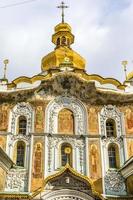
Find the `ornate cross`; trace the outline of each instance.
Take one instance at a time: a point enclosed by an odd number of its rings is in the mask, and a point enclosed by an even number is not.
[[[66,6],[64,2],[62,1],[60,6],[58,6],[56,7],[62,9],[62,23],[64,23],[64,10],[65,8],[69,8],[70,7]]]

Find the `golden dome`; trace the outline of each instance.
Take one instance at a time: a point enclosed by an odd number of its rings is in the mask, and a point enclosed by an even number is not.
[[[71,62],[74,68],[80,69],[84,69],[85,67],[85,59],[82,57],[69,46],[74,43],[74,36],[71,32],[72,30],[69,24],[65,23],[60,23],[54,28],[55,32],[52,36],[52,42],[56,45],[55,50],[44,57],[42,59],[41,67],[42,71],[45,71],[51,69],[59,68],[61,63],[63,63],[65,58],[68,57]]]

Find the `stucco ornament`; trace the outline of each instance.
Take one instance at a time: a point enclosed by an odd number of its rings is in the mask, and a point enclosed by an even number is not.
[[[106,194],[113,194],[111,195],[115,194],[113,195],[118,194],[124,194],[122,195],[126,194],[125,180],[120,173],[114,170],[110,170],[106,173],[105,180],[105,190]]]
[[[85,164],[84,166],[85,160],[85,151],[86,145],[85,147],[85,142],[84,138],[74,138],[71,136],[58,136],[58,137],[55,135],[49,135],[48,138],[47,142],[48,156],[47,171],[48,173],[53,171],[57,168],[61,167],[60,158],[60,154],[61,154],[60,150],[60,146],[64,143],[68,143],[72,146],[73,150],[73,157],[77,157],[77,161],[72,161],[78,164],[76,165],[75,163],[75,168],[82,174],[84,174],[86,169]],[[56,163],[57,162],[58,164],[56,166],[52,163]]]
[[[16,129],[17,125],[16,127],[17,123],[17,120],[19,116],[25,116],[27,120],[27,129],[26,133],[27,131],[26,135],[27,134],[32,131],[32,119],[33,111],[31,107],[28,103],[22,102],[23,103],[18,103],[13,109],[11,112],[11,123],[10,132],[14,133],[12,134],[18,134],[16,133],[17,131]]]
[[[82,135],[86,134],[86,115],[86,111],[84,105],[77,99],[73,97],[60,96],[56,98],[51,102],[50,102],[46,109],[46,132],[51,133],[58,133],[58,117],[59,111],[65,108],[69,109],[73,112],[74,116],[75,126],[75,134],[78,135]]]
[[[7,175],[6,183],[6,187],[5,191],[22,192],[23,192],[27,191],[28,187],[28,175],[27,170],[23,169],[13,169],[9,171]]]
[[[120,112],[119,111],[116,107],[116,106],[111,105],[107,105],[105,106],[104,106],[100,114],[100,119],[101,135],[107,136],[106,135],[106,120],[109,119],[113,119],[116,123],[116,129],[117,137],[120,137],[122,134],[122,113]]]

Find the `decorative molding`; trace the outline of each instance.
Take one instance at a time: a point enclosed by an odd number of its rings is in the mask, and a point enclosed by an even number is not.
[[[65,199],[70,200],[75,200],[73,199],[78,200],[92,200],[96,199],[82,192],[74,190],[67,189],[64,189],[55,191],[45,194],[45,193],[41,195],[41,199],[44,200],[67,200]]]
[[[23,169],[11,169],[7,174],[6,182],[6,186],[5,191],[12,192],[10,191],[15,192],[26,192],[28,188],[28,175],[27,170]]]
[[[105,105],[101,111],[100,116],[100,121],[101,135],[106,136],[106,120],[109,119],[113,119],[116,123],[116,129],[117,137],[120,137],[122,134],[122,125],[121,121],[122,123],[121,117],[122,119],[122,113],[118,111],[119,110],[115,107],[117,106],[110,105],[106,105],[106,107]]]
[[[108,173],[107,171],[104,179],[105,183],[105,190],[106,194],[116,195],[120,194],[122,195],[126,195],[126,191],[125,180],[122,175],[118,172],[114,170],[109,170]]]
[[[81,102],[77,99],[73,97],[72,98],[65,96],[60,96],[56,98],[51,102],[49,103],[46,109],[46,132],[49,133],[58,133],[58,114],[61,109],[65,108],[69,109],[73,112],[74,116],[75,124],[75,134],[78,135],[82,135],[86,134],[87,126],[86,124],[87,120],[87,116],[85,108]]]
[[[17,134],[16,129],[17,124],[17,120],[19,116],[25,116],[27,120],[27,134],[29,134],[29,132],[32,132],[32,121],[33,111],[31,107],[28,103],[22,102],[24,103],[19,103],[15,106],[11,112],[11,121],[10,132],[11,132],[15,135]]]
[[[71,145],[73,149],[73,158],[76,158],[77,160],[74,159],[73,162],[73,166],[82,174],[84,174],[86,170],[85,169],[85,164],[84,166],[85,160],[85,150],[86,146],[85,143],[85,139],[83,137],[78,139],[77,138],[73,138],[70,136],[66,136],[56,137],[56,135],[49,135],[48,138],[47,147],[48,155],[47,153],[48,158],[47,169],[48,173],[53,171],[57,169],[55,168],[61,167],[59,160],[60,160],[60,156],[59,153],[61,144],[66,143],[72,144]],[[78,164],[78,166],[76,166],[76,161]],[[55,155],[58,155],[58,157],[55,157]],[[57,165],[56,167],[56,163],[58,163]]]

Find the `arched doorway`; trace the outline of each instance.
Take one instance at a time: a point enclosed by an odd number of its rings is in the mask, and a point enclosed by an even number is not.
[[[88,195],[82,192],[68,189],[62,189],[62,190],[51,192],[46,195],[42,195],[41,198],[43,200],[95,200],[95,198]]]

